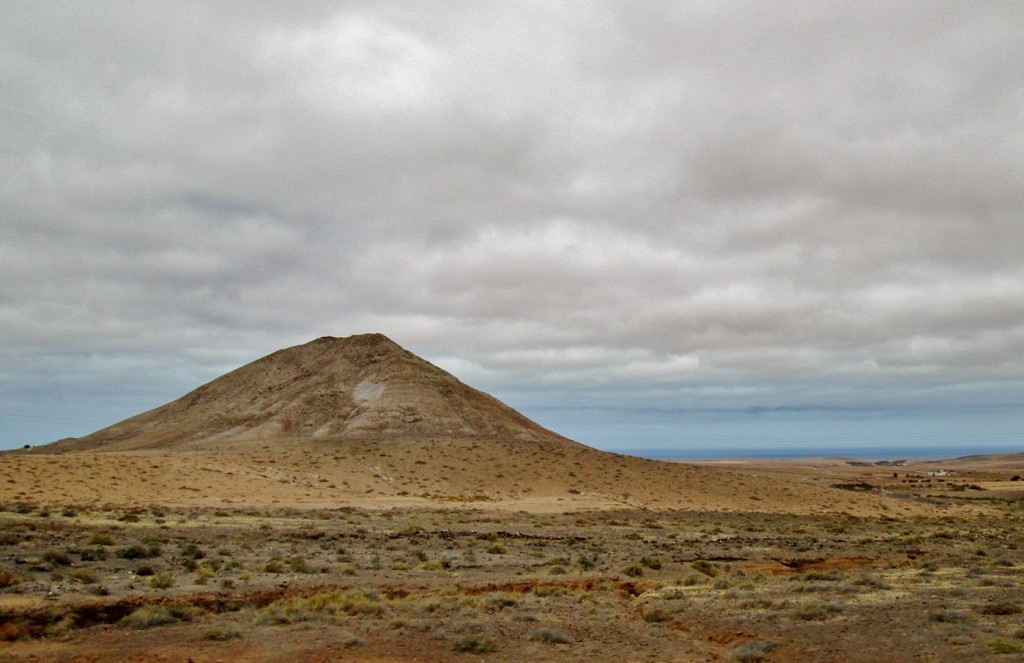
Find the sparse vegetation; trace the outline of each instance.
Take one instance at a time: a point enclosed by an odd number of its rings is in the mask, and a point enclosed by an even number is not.
[[[149,508],[75,505],[75,517],[41,516],[66,512],[63,504],[9,503],[0,514],[0,589],[13,605],[55,606],[37,610],[6,608],[14,618],[0,624],[0,643],[18,638],[20,646],[64,639],[85,642],[88,625],[110,622],[139,643],[201,638],[218,651],[230,652],[266,639],[294,647],[312,632],[328,633],[333,655],[355,646],[369,659],[381,653],[381,643],[402,643],[435,658],[541,660],[544,654],[605,660],[730,660],[738,662],[813,660],[822,641],[844,643],[840,633],[860,633],[877,647],[858,654],[866,661],[911,660],[920,641],[929,660],[964,662],[1013,659],[1024,639],[1019,591],[1024,581],[1024,536],[1019,502],[987,503],[985,514],[956,512],[912,518],[630,509],[533,513],[487,511],[478,504],[406,509],[298,509],[293,506],[171,507]],[[204,612],[196,629],[161,629]],[[116,642],[118,628],[105,636]]]

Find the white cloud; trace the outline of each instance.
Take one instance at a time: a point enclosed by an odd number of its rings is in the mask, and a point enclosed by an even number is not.
[[[550,404],[615,402],[666,407],[917,404],[1019,400],[1024,373],[1022,295],[1024,137],[1022,5],[916,2],[839,6],[791,2],[785,10],[745,4],[444,4],[262,5],[258,10],[229,4],[119,5],[11,7],[1,28],[0,111],[0,375],[15,388],[27,357],[63,357],[68,370],[106,390],[113,380],[98,364],[139,361],[140,370],[208,378],[224,367],[321,335],[379,331],[489,387]],[[41,394],[48,369],[27,372]]]

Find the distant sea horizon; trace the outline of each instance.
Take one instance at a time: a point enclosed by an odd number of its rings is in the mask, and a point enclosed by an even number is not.
[[[820,413],[774,413],[742,415],[690,413],[666,414],[664,420],[653,417],[647,420],[616,412],[592,412],[589,420],[550,417],[550,427],[569,438],[603,450],[660,460],[761,459],[788,459],[826,457],[845,457],[858,460],[947,459],[978,455],[1024,453],[1024,408],[987,412],[923,412],[899,415],[873,416],[842,412],[832,416]]]
[[[823,444],[819,445],[800,444],[767,446],[744,444],[733,445],[718,443],[705,445],[699,444],[681,444],[677,446],[657,445],[603,445],[596,447],[602,450],[656,460],[715,460],[760,459],[776,460],[810,458],[837,457],[868,461],[895,460],[946,460],[968,456],[1024,453],[1024,442],[1018,443],[1001,443],[986,445],[956,443],[938,444],[917,444],[885,443],[866,445]]]

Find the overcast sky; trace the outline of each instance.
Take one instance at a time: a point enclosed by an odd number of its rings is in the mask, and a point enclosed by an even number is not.
[[[791,443],[865,446],[904,443],[1024,447],[1024,2],[477,2],[93,2],[4,2],[0,25],[0,449],[83,434],[164,402],[261,355],[322,336],[378,331],[564,434],[605,449],[746,445],[770,452]]]

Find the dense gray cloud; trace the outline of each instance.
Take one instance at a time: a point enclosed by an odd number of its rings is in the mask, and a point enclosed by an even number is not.
[[[82,432],[155,404],[245,361],[315,336],[379,331],[520,407],[557,428],[594,409],[671,427],[685,412],[832,411],[880,412],[969,410],[1017,417],[1024,392],[1024,64],[1024,4],[928,2],[874,3],[365,2],[329,3],[11,3],[0,28],[0,421],[0,446]]]

